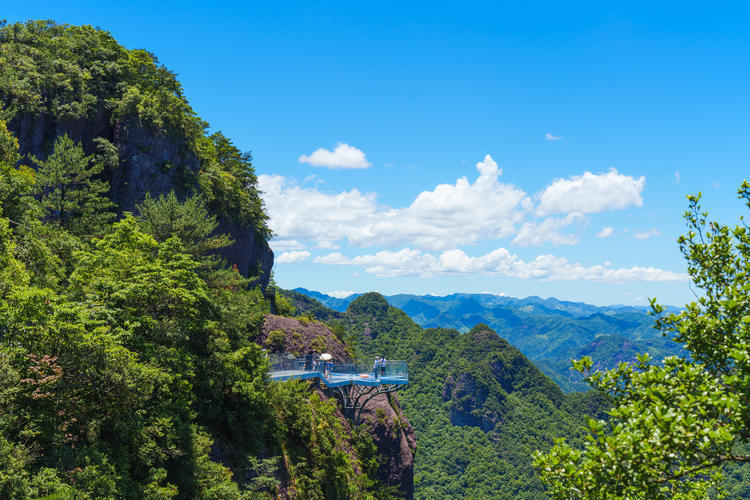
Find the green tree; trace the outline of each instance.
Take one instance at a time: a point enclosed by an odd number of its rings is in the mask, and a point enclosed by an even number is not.
[[[184,202],[180,202],[173,191],[166,195],[161,195],[157,200],[147,193],[145,199],[136,208],[142,227],[146,233],[150,234],[159,242],[163,242],[172,237],[177,237],[182,241],[186,252],[194,256],[205,256],[216,250],[230,245],[232,241],[227,234],[213,235],[218,225],[216,216],[209,214],[202,197],[198,195],[188,198]]]
[[[6,123],[0,119],[0,214],[11,219],[17,224],[24,222],[26,212],[29,208],[28,198],[32,191],[34,182],[34,174],[32,169],[24,166],[17,167],[20,156],[18,152],[18,141],[7,128]]]
[[[581,451],[559,441],[549,454],[536,456],[535,464],[556,498],[702,498],[722,495],[720,484],[721,466],[728,463],[750,461],[750,455],[739,452],[750,442],[750,279],[750,233],[743,223],[732,228],[717,222],[708,222],[708,214],[702,211],[699,196],[689,196],[689,208],[685,215],[689,231],[677,240],[694,284],[703,293],[679,314],[664,315],[664,308],[652,300],[657,328],[684,345],[691,355],[691,359],[667,358],[663,366],[653,365],[647,355],[640,356],[637,365],[622,364],[609,372],[591,374],[587,380],[608,398],[612,405],[608,420],[589,420],[590,435],[586,447]],[[750,209],[750,184],[745,180],[739,190],[739,196]],[[587,372],[593,364],[589,358],[575,362],[576,369]]]
[[[263,209],[263,203],[257,190],[257,179],[252,163],[252,155],[248,152],[242,152],[225,136],[220,131],[209,136],[205,136],[196,141],[196,147],[202,166],[198,178],[198,182],[211,207],[218,213],[222,214],[235,223],[253,223],[258,235],[270,240],[271,232],[267,225],[268,218]]]
[[[96,178],[104,169],[104,162],[95,162],[93,155],[86,156],[80,144],[73,143],[68,134],[57,137],[53,151],[46,160],[31,159],[37,166],[37,188],[47,221],[57,222],[63,228],[77,235],[89,236],[98,234],[104,225],[113,218],[114,214],[111,210],[114,205],[105,195],[109,190],[108,182]]]

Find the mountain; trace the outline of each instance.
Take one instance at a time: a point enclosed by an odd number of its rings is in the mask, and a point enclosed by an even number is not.
[[[634,313],[646,314],[651,311],[649,306],[612,305],[608,306],[596,306],[580,302],[563,301],[553,297],[545,299],[537,296],[530,296],[522,299],[485,293],[480,294],[456,293],[443,296],[406,294],[384,295],[391,305],[405,310],[405,304],[424,302],[434,305],[441,311],[448,310],[464,301],[475,301],[484,307],[503,305],[510,306],[530,312],[538,311],[549,314],[576,317],[585,317],[596,313],[609,314],[633,312]],[[345,297],[338,298],[319,292],[299,287],[292,290],[314,298],[327,307],[339,311],[345,311],[349,304],[362,294],[355,293]],[[675,306],[665,306],[666,312],[671,313],[681,311]]]
[[[233,243],[219,250],[219,255],[246,276],[256,275],[264,287],[268,282],[273,262],[273,254],[266,240],[270,234],[258,192],[250,155],[240,151],[221,133],[207,134],[208,125],[191,108],[174,73],[162,66],[154,55],[144,50],[130,50],[121,46],[107,32],[87,26],[58,25],[50,21],[32,21],[6,26],[0,34],[0,96],[1,116],[18,141],[20,154],[28,164],[33,157],[44,161],[50,154],[57,138],[66,135],[81,145],[85,153],[108,158],[100,178],[109,184],[109,196],[120,214],[133,211],[148,192],[153,198],[174,190],[180,199],[194,193],[202,194],[218,219],[218,232],[230,234]]]
[[[0,333],[0,498],[202,498],[206,499],[329,498],[410,498],[415,440],[396,398],[378,398],[365,414],[365,424],[354,428],[333,398],[308,381],[272,382],[268,378],[267,349],[290,336],[296,348],[348,352],[340,336],[323,324],[269,315],[272,301],[258,284],[268,283],[273,256],[268,246],[269,233],[250,158],[219,133],[207,135],[205,123],[191,110],[176,78],[148,51],[126,49],[100,28],[36,21],[0,26]]]
[[[684,355],[682,348],[653,328],[653,321],[645,307],[625,306],[595,306],[579,302],[562,301],[554,298],[543,299],[534,295],[523,299],[487,294],[453,294],[445,296],[399,294],[385,297],[389,304],[404,311],[419,325],[426,328],[453,328],[465,333],[479,323],[486,324],[517,348],[566,391],[586,391],[587,387],[579,373],[570,370],[570,360],[590,355],[600,369],[612,368],[621,361],[635,361],[636,354],[648,351],[656,360],[671,355]],[[300,293],[313,297],[332,308],[341,311],[359,297],[355,295],[339,299],[303,289],[295,289]],[[671,307],[668,311],[675,312],[677,308]]]
[[[485,324],[478,324],[466,333],[444,328],[421,328],[403,311],[389,305],[385,297],[375,293],[363,294],[351,302],[344,312],[334,311],[295,290],[282,293],[302,315],[323,318],[331,324],[342,325],[360,356],[407,360],[409,367],[410,385],[398,392],[401,408],[414,430],[418,449],[414,469],[414,498],[539,498],[545,490],[531,467],[531,457],[535,451],[548,449],[557,437],[565,437],[575,443],[582,443],[584,414],[600,414],[602,403],[594,393],[566,394],[522,353]]]
[[[328,308],[341,312],[345,311],[348,306],[354,299],[361,294],[353,294],[345,298],[337,298],[318,292],[299,287],[292,290],[293,291],[315,299],[318,302]]]

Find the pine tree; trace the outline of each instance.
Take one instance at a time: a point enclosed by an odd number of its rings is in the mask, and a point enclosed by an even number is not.
[[[147,193],[143,202],[136,207],[143,230],[154,237],[159,242],[163,242],[174,236],[181,240],[187,252],[195,257],[204,257],[219,249],[230,245],[233,241],[226,235],[213,235],[218,224],[215,216],[209,214],[202,197],[197,195],[180,202],[173,191],[166,195],[161,195],[157,200]]]
[[[37,187],[41,205],[45,213],[45,221],[59,224],[63,228],[79,236],[100,236],[103,227],[115,217],[112,211],[114,204],[105,196],[109,189],[109,183],[98,178],[104,168],[104,162],[96,161],[93,155],[86,156],[81,145],[74,142],[65,134],[57,138],[52,154],[44,161],[32,158],[37,167]]]

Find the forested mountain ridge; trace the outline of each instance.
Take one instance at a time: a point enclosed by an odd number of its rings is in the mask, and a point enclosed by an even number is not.
[[[559,478],[576,475],[571,484],[597,497],[602,478],[617,492],[623,480],[636,480],[627,488],[639,498],[643,475],[630,474],[645,452],[656,454],[656,473],[646,478],[659,488],[689,488],[688,476],[674,475],[673,459],[692,458],[722,440],[688,475],[697,476],[726,459],[742,463],[747,441],[747,377],[734,376],[737,367],[747,371],[747,290],[737,291],[746,281],[747,227],[732,233],[741,241],[743,272],[721,271],[733,295],[721,303],[725,316],[688,309],[700,331],[672,328],[683,341],[701,343],[698,356],[712,356],[729,375],[721,380],[686,358],[648,367],[644,357],[635,368],[625,363],[613,373],[591,377],[602,391],[566,394],[533,363],[543,363],[552,374],[567,367],[568,357],[588,354],[600,360],[629,361],[636,351],[667,349],[644,323],[642,311],[618,307],[606,310],[533,296],[516,308],[509,299],[456,295],[446,298],[394,297],[407,312],[437,326],[425,329],[377,293],[341,300],[334,310],[298,293],[279,291],[271,301],[259,284],[268,284],[273,255],[268,246],[269,232],[250,157],[220,133],[210,135],[185,98],[176,77],[147,51],[124,49],[103,29],[41,21],[0,26],[0,498],[384,499],[389,498],[538,498],[548,492],[531,465],[534,452],[553,450],[536,461],[549,489],[568,499]],[[363,413],[363,425],[354,427],[331,396],[312,382],[270,383],[267,352],[326,350],[341,358],[383,356],[409,362],[410,384],[396,397],[379,397]],[[747,466],[733,465],[724,484],[734,496],[748,496]],[[704,255],[731,256],[727,228],[709,223],[722,251]],[[736,344],[717,342],[715,318],[727,319]],[[591,415],[588,453],[582,463],[586,415]],[[604,414],[605,406],[624,397],[633,399]],[[615,442],[622,429],[634,423],[634,432]],[[516,342],[539,359],[534,360],[512,345]],[[562,436],[572,447],[552,443]],[[733,259],[711,258],[711,266]]]
[[[530,466],[533,451],[548,449],[558,436],[580,442],[585,414],[600,414],[603,404],[595,394],[565,394],[521,353],[487,326],[480,324],[464,334],[452,329],[422,329],[402,311],[389,305],[384,297],[375,293],[363,294],[352,301],[344,312],[332,311],[308,296],[294,291],[284,291],[284,295],[303,314],[339,323],[360,354],[406,360],[409,364],[410,384],[399,393],[401,405],[415,431],[418,447],[414,476],[416,498],[539,498],[545,489]]]
[[[644,308],[628,306],[599,306],[550,298],[528,297],[523,299],[487,294],[453,294],[445,296],[399,294],[385,297],[389,304],[403,310],[421,327],[453,328],[465,333],[479,323],[485,323],[522,352],[566,391],[587,391],[588,387],[579,373],[571,370],[570,360],[591,355],[597,369],[611,369],[621,361],[634,362],[638,353],[647,352],[657,360],[670,355],[680,355],[684,353],[680,346],[653,328],[654,321]],[[342,310],[359,296],[355,295],[341,299],[300,288],[297,291],[321,301],[334,309]]]
[[[233,242],[219,249],[219,254],[244,275],[258,277],[263,285],[268,282],[274,257],[266,241],[269,234],[250,154],[239,150],[220,132],[209,135],[206,131],[208,126],[191,108],[174,73],[161,65],[155,55],[145,50],[123,48],[108,32],[89,26],[58,25],[50,21],[30,21],[0,28],[0,115],[19,142],[20,154],[31,165],[31,158],[46,159],[52,151],[57,138],[66,135],[81,145],[86,155],[97,155],[103,167],[97,177],[109,183],[108,195],[119,213],[132,212],[148,192],[153,198],[174,191],[180,199],[196,191],[202,195],[217,218],[218,232],[228,234]]]
[[[267,339],[262,328],[270,320],[270,304],[258,284],[268,281],[272,256],[267,241],[269,234],[250,159],[221,134],[206,135],[202,121],[192,112],[174,76],[145,51],[125,50],[104,30],[40,21],[0,27],[0,365],[0,498],[202,498],[206,499],[291,498],[389,498],[408,495],[412,484],[408,463],[401,464],[401,475],[390,473],[400,462],[382,459],[382,453],[400,449],[409,455],[408,424],[395,401],[380,402],[378,413],[353,430],[335,403],[307,382],[271,383],[268,379]],[[328,327],[317,325],[324,334],[314,345],[325,350],[345,349]],[[242,243],[242,234],[251,234],[260,254]]]

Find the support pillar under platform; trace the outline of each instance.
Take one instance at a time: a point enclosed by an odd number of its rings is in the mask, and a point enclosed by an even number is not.
[[[385,394],[394,392],[404,386],[404,384],[359,385],[351,382],[351,384],[328,388],[329,395],[334,396],[340,401],[344,415],[352,421],[355,425],[359,425],[360,415],[362,408],[374,397],[380,394]]]

